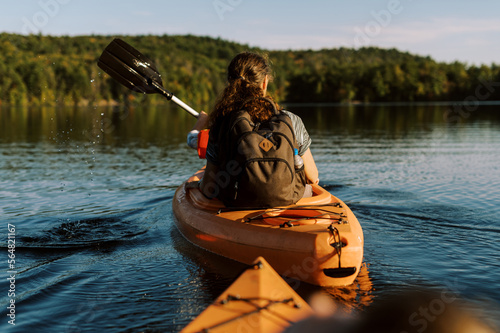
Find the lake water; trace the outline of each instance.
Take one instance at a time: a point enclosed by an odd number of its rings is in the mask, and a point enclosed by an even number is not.
[[[3,243],[0,254],[1,332],[177,332],[214,300],[242,270],[243,266],[196,248],[184,240],[174,225],[171,204],[175,189],[204,163],[185,145],[185,137],[195,120],[181,110],[169,106],[153,108],[0,109],[0,214]],[[349,205],[363,226],[365,240],[364,268],[353,286],[326,290],[337,302],[354,311],[368,307],[380,298],[408,287],[427,286],[455,293],[482,309],[484,318],[495,321],[500,317],[500,171],[500,105],[484,105],[452,113],[449,105],[381,106],[291,106],[287,108],[302,117],[313,139],[312,151],[318,166],[322,185]],[[7,237],[15,240],[15,263],[9,268]],[[15,300],[15,327],[8,323],[7,308],[11,299]],[[305,298],[320,288],[301,283],[297,290]],[[8,296],[10,286],[8,271],[15,271],[15,298]]]

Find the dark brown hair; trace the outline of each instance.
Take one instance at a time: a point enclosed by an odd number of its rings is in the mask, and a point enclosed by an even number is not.
[[[264,56],[250,52],[242,52],[232,59],[228,67],[227,85],[217,100],[213,110],[210,115],[210,125],[212,126],[219,117],[227,115],[232,112],[244,109],[249,113],[253,122],[261,122],[270,118],[273,113],[273,106],[269,105],[269,100],[262,99],[264,93],[262,85],[267,75],[269,81],[272,81],[271,69],[267,60]],[[271,99],[271,103],[276,104]]]

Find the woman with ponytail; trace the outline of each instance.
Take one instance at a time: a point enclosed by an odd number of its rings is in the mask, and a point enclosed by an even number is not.
[[[218,189],[214,189],[214,184],[220,187],[225,185],[225,173],[230,172],[231,165],[223,165],[224,159],[220,157],[226,152],[220,151],[226,147],[227,130],[226,126],[232,114],[241,110],[247,111],[250,117],[251,122],[258,124],[265,122],[271,118],[275,112],[289,116],[298,146],[298,153],[303,159],[306,179],[308,183],[319,183],[318,171],[309,147],[311,140],[300,118],[293,113],[279,109],[277,105],[267,94],[268,83],[272,80],[271,69],[267,60],[259,54],[248,52],[239,53],[230,63],[228,69],[227,85],[218,99],[210,115],[202,111],[193,130],[188,136],[188,144],[195,148],[198,131],[206,127],[210,127],[210,134],[206,154],[207,164],[205,173],[200,186],[203,193],[209,197],[216,197],[219,192]],[[306,190],[304,196],[312,195],[310,186]]]

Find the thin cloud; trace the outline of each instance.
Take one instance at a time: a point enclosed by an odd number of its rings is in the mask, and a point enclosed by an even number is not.
[[[417,21],[398,24],[392,23],[385,27],[379,25],[377,30],[373,29],[373,25],[368,24],[363,27],[343,27],[343,32],[350,30],[353,36],[351,43],[352,46],[356,37],[361,40],[365,41],[369,41],[371,45],[376,44],[391,45],[395,46],[402,45],[426,43],[453,37],[463,37],[466,35],[475,34],[479,36],[489,34],[500,33],[500,22],[496,20],[477,20],[453,18],[434,18],[427,21]]]
[[[261,28],[258,41],[258,46],[270,49],[320,49],[324,48],[373,46],[403,48],[407,49],[413,46],[425,47],[426,44],[434,44],[442,42],[451,43],[460,43],[480,46],[499,38],[491,39],[492,35],[500,33],[500,20],[480,20],[453,18],[433,18],[423,21],[396,22],[395,19],[385,27],[378,25],[377,30],[372,23],[376,20],[368,21],[365,25],[333,26],[322,26],[314,31],[314,26],[307,27],[307,33],[282,34],[274,32],[270,29],[263,29],[269,22],[265,20],[246,22]],[[235,30],[231,35],[232,39],[255,45],[255,36],[251,37],[244,31]]]

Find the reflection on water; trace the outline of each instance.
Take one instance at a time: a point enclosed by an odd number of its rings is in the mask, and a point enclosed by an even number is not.
[[[2,143],[15,142],[35,143],[48,141],[58,145],[68,144],[72,145],[76,142],[87,144],[98,144],[108,146],[119,146],[124,142],[161,143],[161,139],[166,140],[178,139],[185,136],[184,130],[192,126],[193,117],[173,108],[157,108],[139,109],[131,107],[83,108],[64,108],[42,107],[40,108],[21,108],[17,109],[7,108],[0,109],[1,120],[0,127],[0,139]]]
[[[354,310],[359,310],[370,305],[373,301],[373,284],[369,275],[369,270],[365,262],[360,268],[360,271],[355,281],[352,285],[340,288],[327,288],[326,292],[330,294],[337,303],[342,305],[344,309]]]
[[[204,163],[185,145],[185,137],[195,119],[177,108],[113,108],[78,108],[0,109],[0,219],[16,225],[16,261],[18,276],[19,325],[9,328],[11,332],[40,331],[96,331],[105,327],[107,332],[155,330],[178,331],[215,299],[243,269],[242,265],[208,253],[186,242],[174,227],[171,202],[175,189]],[[300,283],[298,291],[305,299],[321,289],[350,311],[371,307],[379,298],[407,287],[424,286],[454,291],[485,309],[488,319],[500,318],[500,293],[496,287],[500,278],[499,247],[500,179],[500,107],[492,105],[479,107],[468,115],[451,120],[448,105],[391,106],[288,107],[302,117],[313,139],[312,151],[319,167],[321,184],[349,205],[362,225],[365,237],[364,266],[355,283],[349,287],[324,289]],[[0,283],[0,289],[8,290],[6,280]],[[6,330],[8,323],[1,321],[0,330]],[[54,313],[58,313],[58,319],[49,319]],[[8,304],[5,297],[0,306]]]
[[[87,144],[95,142],[103,145],[118,146],[125,142],[139,142],[162,145],[179,139],[184,140],[186,132],[194,123],[193,117],[172,105],[161,107],[140,108],[136,107],[68,108],[41,107],[37,108],[0,108],[0,139],[2,143],[13,142],[35,143],[49,140],[54,143],[61,144],[79,141]],[[370,137],[384,136],[396,138],[409,135],[414,137],[423,133],[429,134],[437,128],[447,128],[450,133],[463,130],[463,126],[480,125],[491,126],[498,129],[500,121],[499,105],[485,105],[472,112],[457,114],[453,113],[454,107],[450,105],[397,105],[361,106],[351,105],[330,107],[318,106],[301,107],[290,105],[285,107],[301,116],[311,134],[320,133],[329,133],[363,135]]]

